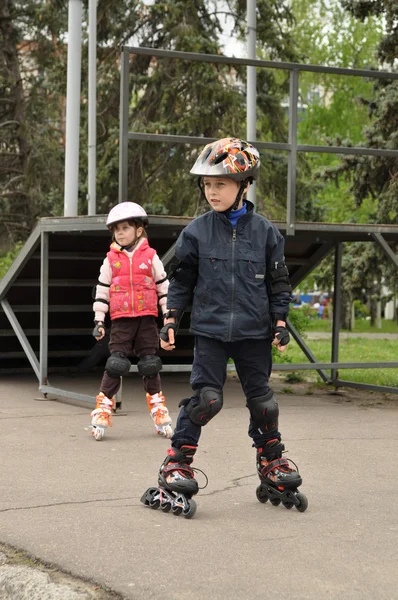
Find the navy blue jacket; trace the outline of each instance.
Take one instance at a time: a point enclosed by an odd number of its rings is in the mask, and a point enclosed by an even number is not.
[[[192,302],[191,319],[191,332],[195,335],[201,335],[225,342],[247,339],[258,339],[271,338],[272,334],[271,314],[288,314],[291,293],[285,291],[270,295],[267,277],[271,270],[284,263],[284,239],[280,232],[269,220],[254,212],[252,203],[246,201],[248,213],[239,218],[235,229],[224,214],[211,211],[193,220],[181,233],[177,241],[175,253],[179,261],[189,266],[187,270],[192,276],[172,278],[168,292],[167,307],[185,310]]]

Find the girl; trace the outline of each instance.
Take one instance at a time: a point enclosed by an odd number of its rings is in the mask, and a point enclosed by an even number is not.
[[[144,209],[134,202],[123,202],[114,207],[110,212],[107,219],[107,227],[112,233],[112,243],[101,268],[93,306],[95,317],[95,326],[93,334],[97,341],[102,339],[105,334],[104,320],[106,312],[110,311],[111,327],[109,349],[111,354],[107,361],[98,396],[96,407],[92,412],[92,433],[97,441],[103,437],[105,428],[112,425],[111,420],[114,397],[120,386],[120,378],[129,372],[130,362],[127,357],[133,351],[139,358],[137,366],[142,376],[149,410],[158,434],[170,439],[172,433],[171,420],[161,389],[161,381],[159,373],[162,367],[161,359],[156,355],[159,345],[159,333],[156,321],[158,314],[158,305],[165,312],[169,282],[163,265],[155,250],[149,246],[146,230],[148,218]]]

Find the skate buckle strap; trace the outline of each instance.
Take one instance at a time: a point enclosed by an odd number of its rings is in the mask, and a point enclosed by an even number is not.
[[[186,472],[189,476],[193,478],[193,469],[188,465],[177,463],[168,463],[167,465],[163,467],[163,471],[165,475],[166,474],[172,471],[178,471],[183,473]]]
[[[286,459],[275,459],[267,464],[266,466],[262,466],[261,469],[261,474],[264,476],[268,473],[275,469],[278,466],[288,466],[288,460]]]
[[[150,398],[149,403],[152,404],[163,404],[165,401],[166,400],[162,393],[157,393],[153,395],[148,394],[149,398]]]

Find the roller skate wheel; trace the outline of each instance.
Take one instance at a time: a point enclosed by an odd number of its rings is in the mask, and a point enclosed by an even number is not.
[[[104,428],[102,428],[97,426],[93,426],[92,433],[96,441],[101,441],[103,437],[105,432]]]
[[[295,506],[299,512],[305,512],[308,507],[308,502],[307,497],[303,494],[299,492],[296,494],[296,498],[299,502],[299,504]]]
[[[149,506],[151,501],[152,501],[153,497],[158,490],[156,489],[158,488],[148,488],[141,498],[140,501],[142,503],[146,506]]]
[[[162,504],[161,505],[160,507],[163,512],[166,513],[170,512],[171,508],[171,506],[170,502],[166,502]]]
[[[279,506],[281,502],[282,501],[278,498],[271,498],[270,501],[273,506]]]
[[[159,508],[160,504],[160,501],[157,499],[151,499],[149,502],[149,506],[150,508],[155,510]]]
[[[267,492],[265,488],[264,489],[262,485],[259,485],[256,490],[256,496],[259,502],[262,503],[266,503],[269,499],[268,493]]]
[[[282,502],[283,506],[287,509],[289,509],[293,508],[294,504],[292,502],[284,501],[286,502]]]
[[[188,502],[188,510],[184,511],[183,510],[183,514],[184,518],[189,519],[190,519],[195,515],[197,508],[196,502],[192,499],[189,499]]]

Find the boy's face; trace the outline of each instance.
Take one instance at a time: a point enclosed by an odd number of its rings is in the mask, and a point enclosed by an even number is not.
[[[239,183],[229,178],[223,177],[204,177],[203,180],[204,191],[206,199],[214,210],[217,212],[223,212],[230,208],[234,203],[239,190]],[[242,198],[241,200],[238,208],[241,208],[242,204]]]
[[[142,233],[142,227],[137,228],[133,225],[131,225],[126,221],[115,224],[113,232],[116,242],[121,246],[128,246],[134,243],[137,239]]]

